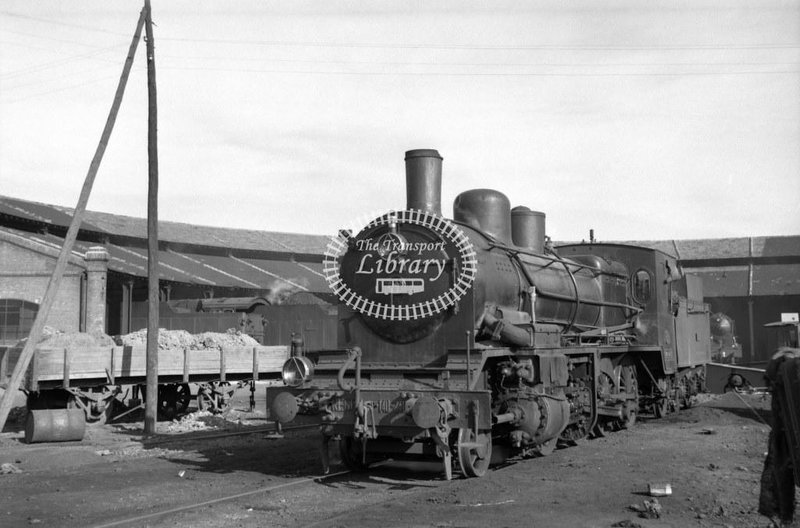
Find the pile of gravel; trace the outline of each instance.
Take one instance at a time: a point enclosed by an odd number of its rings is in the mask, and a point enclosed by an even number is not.
[[[194,335],[184,330],[169,330],[161,328],[159,332],[158,343],[160,349],[187,349],[194,350],[215,349],[258,346],[260,344],[255,339],[234,329],[230,329],[225,333],[206,332]],[[147,344],[147,330],[143,329],[117,338],[118,344],[128,346],[142,346]]]
[[[106,334],[100,332],[96,333],[72,332],[64,332],[53,327],[45,326],[36,348],[79,348],[110,347],[115,345],[114,339]],[[15,348],[23,348],[28,338],[24,338],[16,343]]]

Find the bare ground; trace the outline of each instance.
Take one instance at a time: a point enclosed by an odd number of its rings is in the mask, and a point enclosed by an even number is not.
[[[0,476],[0,526],[174,526],[178,527],[257,526],[381,527],[400,526],[433,528],[468,527],[769,527],[773,521],[757,513],[760,474],[768,442],[769,397],[734,394],[707,398],[701,405],[660,420],[643,420],[634,428],[557,451],[547,457],[513,461],[493,469],[482,479],[444,480],[440,464],[413,466],[388,463],[363,474],[342,473],[339,464],[332,468],[334,475],[320,480],[317,431],[292,431],[280,440],[263,433],[208,437],[226,431],[245,432],[266,426],[262,412],[248,413],[242,403],[250,396],[243,390],[227,417],[196,414],[181,422],[159,422],[159,436],[143,440],[139,422],[90,428],[82,442],[24,445],[20,424],[10,424],[0,436],[0,463],[10,470]],[[672,494],[658,499],[659,518],[641,518],[651,483],[671,484]],[[263,393],[260,389],[258,408],[263,410]]]

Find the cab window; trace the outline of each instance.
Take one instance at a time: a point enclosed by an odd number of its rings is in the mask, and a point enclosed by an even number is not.
[[[652,296],[652,282],[650,273],[644,269],[640,269],[633,274],[632,279],[632,295],[635,301],[643,305],[647,304],[650,300]]]

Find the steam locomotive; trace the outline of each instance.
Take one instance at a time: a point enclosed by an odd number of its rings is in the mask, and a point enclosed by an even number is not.
[[[710,314],[711,353],[713,361],[723,364],[734,364],[741,363],[742,355],[742,351],[735,334],[735,323],[731,317],[721,312]]]
[[[377,458],[439,458],[449,479],[455,466],[468,477],[482,477],[490,465],[512,456],[548,455],[557,446],[634,424],[640,411],[662,416],[686,404],[704,386],[704,364],[710,360],[709,314],[699,278],[684,274],[673,257],[654,249],[616,244],[571,244],[554,248],[544,233],[545,215],[522,206],[511,209],[507,196],[488,188],[466,191],[455,199],[452,221],[442,217],[440,204],[442,158],[436,150],[413,150],[406,153],[407,208],[374,218],[360,229],[342,230],[329,244],[323,268],[332,291],[339,297],[337,350],[306,350],[301,340],[292,342],[292,356],[283,367],[283,386],[267,388],[267,414],[277,424],[318,424],[322,433],[323,463],[327,471],[329,440],[337,439],[342,460],[350,469],[364,469]]]

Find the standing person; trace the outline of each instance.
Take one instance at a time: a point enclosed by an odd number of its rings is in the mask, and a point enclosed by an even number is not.
[[[759,500],[759,513],[771,517],[779,517],[784,526],[793,523],[795,508],[795,485],[800,485],[800,385],[800,349],[780,348],[770,361],[765,372],[765,376],[772,393],[772,429],[769,436],[768,452],[761,478],[761,490]]]

